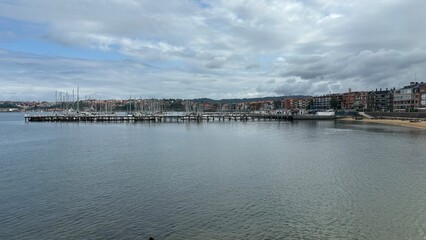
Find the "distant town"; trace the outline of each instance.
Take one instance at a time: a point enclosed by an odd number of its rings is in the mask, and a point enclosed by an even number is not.
[[[411,82],[407,85],[398,89],[393,88],[377,89],[370,91],[353,91],[350,89],[344,93],[336,93],[317,96],[292,96],[272,97],[245,99],[237,99],[215,100],[205,98],[188,100],[182,99],[137,99],[115,100],[79,99],[78,94],[65,92],[55,92],[55,102],[39,101],[0,101],[0,112],[15,112],[19,111],[23,112],[34,111],[64,111],[68,110],[92,112],[167,112],[171,111],[182,112],[260,112],[269,113],[290,112],[294,114],[302,114],[308,111],[321,111],[328,110],[343,111],[366,112],[421,112],[426,111],[426,83],[420,82]]]

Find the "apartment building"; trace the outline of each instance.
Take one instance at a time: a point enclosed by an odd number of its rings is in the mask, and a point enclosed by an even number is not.
[[[329,94],[325,95],[312,97],[311,104],[310,108],[313,110],[320,110],[337,109],[341,109],[342,103],[342,94]]]
[[[425,92],[420,92],[422,91],[420,90],[425,91],[424,87],[426,83],[410,82],[410,85],[406,86],[395,91],[393,101],[394,109],[399,110],[406,109],[404,110],[411,109],[417,109],[421,106],[423,97]]]
[[[368,97],[367,110],[372,111],[383,111],[381,112],[387,111],[391,111],[393,108],[393,97],[395,89],[388,89],[382,90],[381,88],[378,90],[372,91],[368,93]]]
[[[349,89],[349,93],[344,93],[342,99],[342,109],[349,110],[365,111],[367,108],[368,96],[368,92],[366,91],[357,91],[353,92]]]
[[[419,87],[419,108],[426,108],[426,84],[424,84]]]
[[[286,98],[284,101],[284,106],[286,110],[301,109],[306,109],[309,105],[309,101],[310,103],[311,98]]]

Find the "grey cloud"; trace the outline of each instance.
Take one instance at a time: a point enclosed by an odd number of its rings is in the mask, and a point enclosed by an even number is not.
[[[259,69],[261,67],[260,64],[256,63],[251,63],[247,65],[246,65],[245,69],[250,70],[255,69]]]
[[[71,48],[77,47],[117,53],[131,61],[90,61],[1,52],[0,67],[1,84],[19,94],[18,84],[23,90],[27,85],[35,83],[40,86],[39,90],[87,83],[87,89],[100,85],[104,92],[112,91],[116,95],[126,96],[128,91],[162,95],[188,95],[200,97],[207,96],[223,97],[250,96],[273,94],[317,94],[348,89],[364,89],[398,86],[411,80],[415,74],[420,78],[426,76],[426,33],[422,25],[426,20],[424,12],[426,2],[421,0],[368,1],[362,0],[351,2],[315,0],[293,1],[245,1],[241,0],[195,1],[108,0],[96,1],[17,0],[13,2],[0,1],[0,17],[14,20],[20,23],[36,26],[27,37],[13,32],[19,38],[28,37],[61,44]],[[0,39],[7,38],[10,33],[1,32]],[[269,79],[276,79],[275,83],[263,86]],[[186,86],[191,84],[196,85],[191,89]]]
[[[300,56],[293,58],[287,58],[284,62],[280,61],[277,65],[280,70],[281,77],[297,77],[314,82],[326,81],[330,81],[330,84],[338,82],[344,82],[344,86],[350,87],[351,84],[360,89],[365,88],[370,89],[382,86],[389,87],[393,84],[397,86],[403,78],[407,82],[411,80],[407,77],[407,73],[416,73],[424,77],[426,64],[426,51],[418,49],[414,49],[410,51],[382,50],[375,51],[365,50],[357,54],[342,56],[342,53],[335,53],[325,54],[321,56],[316,55],[304,56]],[[318,88],[318,91],[322,89]]]
[[[316,82],[305,80],[290,78],[284,81],[276,82],[275,84],[263,85],[259,85],[257,88],[258,91],[267,93],[271,95],[315,95],[318,93],[325,94],[330,93],[336,90],[340,90],[340,86],[337,82],[327,81]]]
[[[426,20],[423,9],[426,7],[426,2],[422,1],[393,1],[389,2],[383,1],[372,1],[362,0],[354,4],[348,6],[344,13],[345,15],[342,19],[329,26],[325,27],[324,30],[329,36],[334,36],[337,42],[339,42],[339,47],[346,51],[351,49],[357,52],[368,49],[395,49],[408,50],[419,47],[424,48],[425,46],[424,42],[416,40],[426,37],[423,24]]]
[[[205,65],[208,68],[214,69],[217,68],[222,68],[225,64],[227,60],[227,59],[228,58],[220,56],[222,57],[215,57]]]
[[[301,55],[287,58],[284,62],[282,61],[278,62],[277,65],[282,71],[280,75],[283,77],[288,77],[295,76],[300,77],[303,79],[319,79],[322,77],[334,74],[341,68],[341,63],[336,63],[330,55],[317,55]]]
[[[295,78],[293,82],[293,79],[290,78],[286,80],[276,81],[272,83],[271,82],[267,82],[263,84],[258,85],[256,89],[257,91],[271,94],[272,93],[277,94],[292,95],[299,94],[312,86],[310,84],[308,81],[300,81],[296,83],[296,79]],[[305,88],[304,90],[302,89]]]
[[[0,93],[0,99],[21,99],[23,95],[29,100],[37,100],[41,99],[53,100],[55,91],[69,91],[79,85],[83,97],[87,96],[107,98],[115,97],[122,98],[128,98],[129,96],[158,97],[198,98],[203,97],[221,98],[225,96],[243,97],[255,93],[240,90],[246,85],[251,86],[257,81],[255,77],[241,77],[237,79],[224,78],[209,74],[194,74],[178,68],[168,70],[167,74],[152,66],[141,64],[136,61],[100,61],[41,56],[4,51],[0,51],[0,79],[3,87]],[[10,95],[12,91],[16,95]]]

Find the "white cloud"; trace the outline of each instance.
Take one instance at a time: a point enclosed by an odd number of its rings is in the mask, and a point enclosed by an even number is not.
[[[408,1],[403,0],[379,1],[356,0],[348,2],[325,0],[284,1],[268,0],[205,0],[201,1],[135,0],[72,0],[68,1],[46,0],[18,0],[13,2],[0,2],[0,17],[13,20],[15,24],[28,23],[39,25],[42,30],[37,34],[32,33],[30,37],[62,45],[68,48],[89,49],[119,54],[128,61],[89,61],[60,58],[53,58],[8,52],[4,53],[11,62],[0,61],[1,76],[0,83],[17,95],[28,94],[29,83],[54,88],[73,85],[81,81],[89,87],[102,83],[105,94],[126,97],[133,91],[152,96],[207,97],[236,97],[284,94],[318,94],[333,91],[344,91],[348,88],[363,89],[398,86],[411,80],[415,72],[420,77],[425,76],[426,55],[425,32],[422,25],[426,20],[426,16],[423,12],[426,2],[420,0]],[[22,36],[22,31],[9,30],[0,33],[0,41]],[[262,84],[275,78],[275,83],[267,85]]]

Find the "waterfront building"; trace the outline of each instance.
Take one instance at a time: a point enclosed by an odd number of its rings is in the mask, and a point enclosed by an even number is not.
[[[410,85],[405,86],[395,91],[394,96],[393,104],[395,109],[400,111],[401,110],[408,110],[417,109],[421,106],[422,102],[422,98],[424,94],[424,92],[420,92],[421,90],[425,91],[423,86],[426,86],[426,83],[410,82]]]
[[[382,111],[380,112],[388,111],[392,111],[393,109],[393,96],[395,89],[388,89],[382,90],[381,88],[378,90],[372,91],[368,93],[368,95],[367,110],[372,111]]]
[[[301,109],[305,109],[309,106],[310,100],[313,98],[286,98],[284,101],[284,106],[286,110]]]
[[[426,84],[422,84],[419,88],[419,109],[423,109],[426,110]]]
[[[310,109],[315,110],[341,109],[342,99],[342,94],[326,94],[328,95],[317,96],[313,97],[310,104]]]
[[[342,109],[347,110],[365,111],[367,108],[367,106],[368,92],[364,91],[358,91],[352,92],[350,88],[348,93],[344,93],[342,99]]]
[[[270,111],[274,109],[274,105],[273,101],[268,100],[266,101],[261,101],[261,108],[260,110],[266,111]]]
[[[310,106],[312,110],[326,110],[331,108],[331,96],[329,95],[324,95],[320,96],[314,96],[311,103],[313,104]]]

